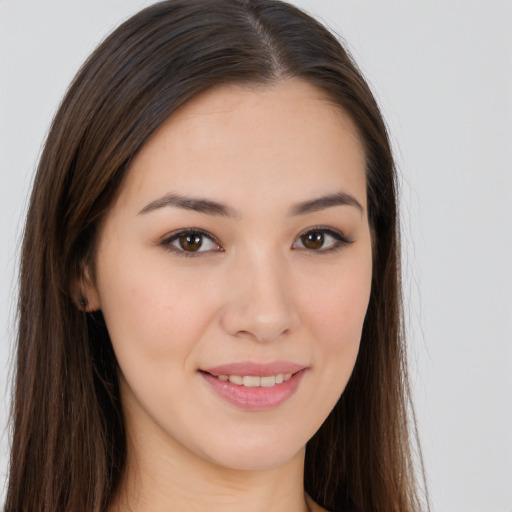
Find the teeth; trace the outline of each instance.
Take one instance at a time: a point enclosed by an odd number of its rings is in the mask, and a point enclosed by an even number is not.
[[[243,379],[243,385],[246,387],[259,387],[261,384],[261,378],[257,376],[244,376]]]
[[[261,383],[261,387],[270,387],[275,385],[276,383],[276,376],[266,376],[260,378]]]
[[[229,381],[232,383],[239,385],[243,385],[243,377],[241,376],[231,375],[233,376],[229,376]]]
[[[217,377],[219,380],[227,382],[228,381],[234,384],[238,385],[242,385],[246,387],[271,387],[276,384],[280,384],[288,380],[293,376],[290,372],[286,374],[281,374],[265,376],[261,377],[257,376],[249,376],[227,375],[218,375]]]

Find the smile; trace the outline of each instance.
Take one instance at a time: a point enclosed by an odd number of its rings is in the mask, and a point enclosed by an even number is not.
[[[277,384],[281,384],[291,378],[293,374],[291,373],[280,373],[276,375],[260,376],[247,375],[243,376],[235,375],[218,375],[217,377],[219,380],[232,383],[236,385],[248,387],[272,387]]]
[[[214,393],[228,403],[240,409],[248,411],[261,411],[278,407],[292,397],[297,390],[307,369],[305,366],[292,363],[274,363],[268,364],[238,363],[220,366],[215,368],[198,370],[200,374]]]

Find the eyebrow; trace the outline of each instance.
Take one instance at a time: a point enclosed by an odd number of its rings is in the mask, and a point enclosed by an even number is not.
[[[312,200],[302,202],[295,205],[291,208],[290,213],[292,216],[310,213],[337,206],[351,206],[357,208],[362,213],[364,213],[364,209],[360,202],[353,196],[345,192],[340,192],[328,195]]]
[[[145,214],[166,207],[175,207],[215,216],[234,217],[242,217],[236,210],[222,203],[204,198],[187,196],[173,193],[169,193],[147,204],[138,214]],[[363,214],[364,209],[360,202],[353,196],[345,192],[340,192],[315,199],[298,203],[289,209],[289,216],[295,216],[310,213],[337,206],[351,206],[356,208]]]
[[[176,207],[209,215],[229,217],[235,217],[239,216],[235,210],[221,203],[203,198],[198,198],[171,193],[151,202],[142,209],[138,214],[143,214],[151,212],[164,207]]]

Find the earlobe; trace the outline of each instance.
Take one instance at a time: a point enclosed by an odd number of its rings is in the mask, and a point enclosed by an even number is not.
[[[88,264],[84,264],[80,266],[79,277],[75,280],[73,294],[75,303],[79,309],[87,313],[93,312],[101,309],[99,294],[93,278],[93,274]]]

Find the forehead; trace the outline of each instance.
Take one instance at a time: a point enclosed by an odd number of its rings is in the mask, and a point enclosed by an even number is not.
[[[168,192],[177,187],[179,193],[189,194],[213,195],[224,201],[229,194],[230,201],[244,203],[248,193],[262,197],[300,200],[304,196],[322,195],[336,188],[351,189],[365,207],[365,161],[363,148],[355,126],[350,117],[321,90],[301,80],[293,79],[262,86],[221,85],[194,98],[177,111],[157,130],[134,158],[123,186],[122,195],[140,203],[150,200],[157,191]]]

